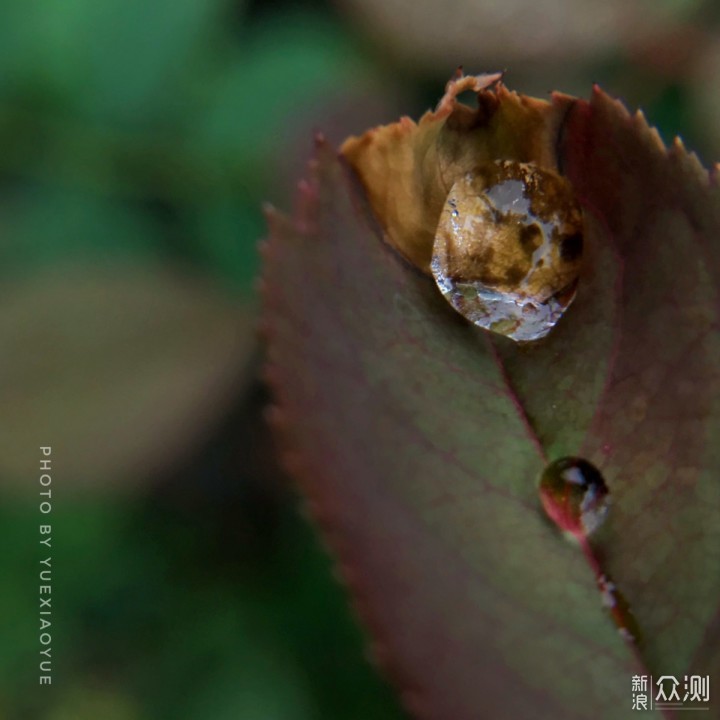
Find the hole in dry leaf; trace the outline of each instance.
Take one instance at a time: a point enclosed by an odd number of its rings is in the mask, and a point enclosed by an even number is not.
[[[476,109],[478,105],[478,95],[476,91],[472,90],[465,90],[454,97],[456,101],[473,109]]]

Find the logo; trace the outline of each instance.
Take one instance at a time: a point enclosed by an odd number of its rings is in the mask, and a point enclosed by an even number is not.
[[[632,695],[632,709],[640,711],[666,708],[674,710],[709,710],[710,693],[709,682],[709,676],[692,675],[679,677],[668,675],[663,675],[655,678],[649,675],[633,675],[631,687]]]

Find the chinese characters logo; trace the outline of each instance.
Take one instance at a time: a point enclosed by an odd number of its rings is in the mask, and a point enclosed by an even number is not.
[[[691,675],[682,676],[682,680],[677,677],[669,675],[664,675],[654,678],[648,675],[633,675],[631,685],[633,710],[649,710],[665,708],[676,710],[709,710],[710,691],[709,684],[709,676]]]

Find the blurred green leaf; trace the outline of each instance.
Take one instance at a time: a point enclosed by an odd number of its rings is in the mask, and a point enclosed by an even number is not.
[[[195,506],[183,512],[171,509],[173,501],[165,494],[162,504],[129,497],[69,497],[58,454],[53,515],[54,611],[53,641],[56,663],[56,682],[44,692],[36,693],[38,530],[38,508],[6,492],[0,505],[0,543],[5,549],[1,570],[16,579],[0,602],[0,634],[11,641],[0,656],[0,694],[17,712],[10,717],[94,720],[93,709],[102,708],[123,718],[251,718],[291,720],[397,720],[401,717],[391,690],[379,680],[361,655],[361,634],[347,607],[342,591],[330,574],[330,562],[311,529],[290,506],[282,506],[276,543],[250,550],[239,535],[230,543],[216,515],[198,517]],[[242,510],[229,514],[234,522],[244,522]],[[184,490],[173,483],[172,497],[182,496]]]
[[[39,560],[38,513],[37,504],[24,498],[11,500],[5,495],[0,506],[0,543],[3,548],[0,565],[4,577],[12,578],[12,582],[6,582],[0,600],[0,632],[5,650],[0,656],[0,713],[3,708],[4,701],[12,697],[13,693],[28,688],[28,668],[35,670],[38,665],[38,580]],[[32,685],[36,687],[37,677],[33,674]],[[33,485],[33,502],[38,495]]]
[[[0,195],[0,274],[6,278],[13,277],[57,263],[90,262],[111,263],[130,259],[150,261],[159,259],[161,244],[157,241],[163,230],[153,217],[139,208],[95,192],[45,184],[36,184]]]
[[[222,72],[211,89],[206,117],[198,120],[198,133],[192,143],[198,154],[210,157],[219,170],[231,176],[241,173],[244,178],[253,177],[255,182],[272,182],[273,177],[268,177],[268,158],[277,153],[287,141],[288,129],[300,114],[313,114],[313,104],[350,84],[359,89],[367,82],[370,76],[368,65],[353,42],[339,26],[318,15],[288,13],[265,17],[244,40],[241,48],[230,51],[223,61]]]
[[[270,622],[271,617],[264,611],[256,612],[240,598],[227,593],[212,600],[206,597],[198,598],[205,608],[203,620],[184,641],[187,649],[183,655],[189,670],[199,680],[197,689],[183,703],[190,720],[233,720],[237,718],[261,718],[265,720],[312,720],[319,717],[310,686],[303,668],[293,654],[291,645]],[[198,672],[195,668],[198,662],[207,670]]]
[[[0,343],[5,349],[0,367],[0,396],[5,429],[0,444],[0,471],[9,477],[24,478],[34,469],[38,439],[62,452],[63,471],[72,483],[110,486],[120,478],[136,482],[179,460],[215,420],[227,412],[235,390],[245,379],[246,365],[255,344],[252,310],[228,299],[199,279],[166,270],[152,271],[127,264],[111,266],[61,266],[22,283],[6,284],[0,311]]]
[[[102,0],[67,0],[63,2],[10,0],[0,10],[0,78],[4,77],[6,90],[35,89],[61,101],[63,112],[74,107],[114,123],[121,123],[175,116],[187,110],[187,89],[206,65],[209,51],[225,37],[224,17],[231,11],[239,15],[237,5],[224,0]]]
[[[190,250],[195,261],[233,288],[240,290],[249,288],[257,274],[259,263],[257,251],[258,240],[263,236],[265,229],[263,220],[259,208],[249,206],[236,197],[218,192],[215,198],[210,198],[201,205],[189,207],[182,212],[182,217],[189,229],[192,246]]]
[[[149,716],[140,710],[136,703],[126,695],[124,688],[110,687],[103,680],[97,679],[84,682],[79,678],[73,678],[70,682],[64,685],[58,694],[57,700],[44,716],[44,720],[99,720],[143,720]]]

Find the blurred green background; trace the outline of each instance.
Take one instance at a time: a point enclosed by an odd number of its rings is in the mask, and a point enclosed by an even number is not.
[[[679,132],[707,163],[720,155],[720,12],[711,0],[497,0],[355,0],[284,2],[226,0],[6,0],[0,6],[0,457],[0,567],[4,581],[0,604],[0,719],[137,720],[152,718],[231,720],[389,720],[403,717],[394,693],[365,660],[365,641],[332,574],[332,564],[303,515],[263,420],[269,397],[259,378],[263,351],[255,333],[257,242],[264,232],[263,201],[289,208],[316,129],[334,141],[404,114],[416,116],[439,99],[446,80],[459,63],[470,73],[506,69],[508,86],[540,96],[553,89],[586,96],[593,80],[645,112],[667,141]],[[52,685],[39,687],[38,575],[43,554],[38,527],[52,524]],[[52,513],[39,514],[40,446],[52,446]]]

